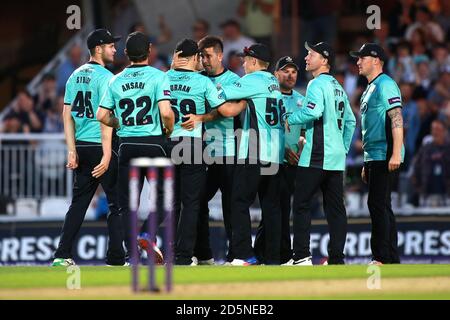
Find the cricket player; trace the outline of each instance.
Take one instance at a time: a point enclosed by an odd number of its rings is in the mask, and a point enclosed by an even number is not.
[[[357,64],[361,75],[367,78],[369,83],[361,98],[361,121],[364,156],[364,166],[362,170],[362,180],[368,184],[368,206],[372,222],[371,248],[372,252],[372,264],[379,264],[400,263],[398,252],[396,220],[391,205],[391,198],[392,180],[404,159],[403,134],[402,101],[401,94],[398,86],[392,78],[383,73],[383,67],[387,57],[382,47],[372,43],[366,43],[356,52],[350,52],[351,56],[358,58]]]
[[[171,103],[175,113],[175,126],[171,138],[172,159],[176,164],[176,199],[175,210],[178,223],[177,225],[175,253],[175,263],[181,265],[195,265],[194,250],[196,244],[198,219],[204,198],[206,179],[206,166],[203,157],[202,125],[198,124],[192,128],[187,128],[181,124],[190,120],[189,115],[203,115],[207,113],[207,103],[212,110],[226,103],[224,99],[220,97],[217,88],[209,78],[197,72],[201,63],[198,45],[193,39],[184,39],[177,44],[175,52],[181,52],[178,57],[187,58],[187,65],[182,68],[177,68],[167,72],[172,93]]]
[[[304,130],[302,125],[292,125],[289,130],[285,130],[285,149],[284,160],[280,170],[280,201],[282,217],[281,246],[281,264],[288,262],[292,257],[290,225],[291,201],[295,188],[295,181],[296,171],[304,140]],[[284,110],[283,115],[284,119],[299,109],[302,105],[304,96],[293,89],[296,84],[299,67],[290,56],[286,56],[279,59],[276,64],[274,73],[280,84],[280,89],[282,94]],[[263,222],[259,226],[255,242],[255,249],[258,259],[264,261],[263,255],[264,231]]]
[[[284,129],[281,122],[281,117],[283,102],[278,81],[268,70],[270,58],[270,51],[268,47],[262,44],[254,44],[243,49],[244,65],[246,75],[232,85],[222,86],[221,95],[227,100],[237,100],[244,99],[247,103],[238,157],[240,161],[236,166],[233,179],[232,208],[232,246],[235,257],[230,264],[244,266],[259,264],[252,246],[250,213],[249,209],[258,193],[261,205],[263,221],[266,227],[264,252],[265,264],[280,264],[281,221],[280,198],[280,183],[279,166],[282,162],[284,151]],[[218,107],[218,112],[225,117],[237,116],[242,110],[242,106],[238,105]]]
[[[151,48],[148,37],[140,32],[133,32],[127,38],[125,52],[131,62],[129,66],[110,80],[108,89],[102,99],[97,114],[97,119],[107,126],[119,128],[118,134],[120,138],[119,147],[119,169],[118,188],[119,206],[126,232],[125,241],[128,258],[131,253],[131,246],[136,245],[136,239],[131,239],[131,232],[129,206],[129,174],[130,162],[133,158],[146,157],[152,158],[169,156],[166,149],[167,145],[166,135],[173,131],[174,123],[174,115],[170,105],[171,94],[167,74],[148,65],[148,58]],[[142,250],[155,250],[157,262],[161,262],[163,258],[161,253],[155,244],[155,235],[147,235],[145,226],[142,226],[142,232],[138,238]]]
[[[227,262],[233,261],[233,254],[231,244],[231,197],[233,176],[236,160],[236,139],[235,132],[240,126],[238,117],[217,117],[215,121],[205,122],[205,135],[207,163],[207,172],[205,196],[201,208],[198,224],[196,247],[194,253],[199,265],[209,265],[214,263],[209,241],[209,214],[208,203],[214,196],[219,189],[221,191],[222,199],[222,209],[226,235],[228,242]],[[223,66],[223,44],[220,38],[213,36],[205,36],[198,43],[203,70],[202,74],[206,76],[211,80],[218,90],[227,85],[231,85],[241,78]],[[183,127],[188,129],[195,125],[196,121],[203,121],[200,115],[185,115],[189,120],[183,123]],[[207,113],[212,111],[207,102]]]
[[[72,258],[72,248],[73,242],[79,231],[87,210],[99,184],[101,184],[107,198],[110,211],[107,217],[109,239],[106,264],[111,265],[125,265],[125,256],[122,244],[123,238],[121,217],[118,210],[116,186],[117,174],[117,154],[113,147],[113,129],[100,124],[95,117],[102,96],[108,87],[108,83],[113,74],[105,68],[105,64],[112,63],[116,51],[114,43],[120,40],[120,37],[114,37],[107,29],[97,29],[89,34],[87,41],[87,46],[90,52],[90,60],[74,71],[66,83],[63,116],[65,136],[68,150],[67,168],[74,170],[73,197],[63,225],[59,244],[54,256],[53,266],[68,266],[76,264]]]
[[[320,188],[322,192],[324,209],[329,228],[330,238],[328,248],[328,264],[344,264],[344,251],[347,229],[347,219],[343,196],[343,177],[346,155],[349,149],[356,122],[346,94],[336,79],[329,72],[334,60],[334,54],[330,45],[324,42],[313,45],[305,44],[308,54],[305,59],[307,71],[311,72],[314,78],[308,84],[303,106],[287,118],[288,126],[297,124],[306,126],[306,141],[299,160],[296,176],[296,185],[293,208],[293,228],[294,232],[293,251],[293,258],[285,265],[312,265],[312,259],[310,249],[310,232],[311,226],[310,203],[313,196]]]

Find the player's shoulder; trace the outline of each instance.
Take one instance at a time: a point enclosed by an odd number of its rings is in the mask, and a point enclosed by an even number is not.
[[[377,83],[377,86],[383,89],[396,88],[398,88],[398,86],[394,79],[393,79],[388,75],[384,73],[383,73],[376,79]]]
[[[226,77],[232,81],[236,81],[240,79],[240,76],[238,75],[232,71],[228,69],[227,69],[224,74]]]
[[[324,84],[325,84],[329,81],[326,81],[323,77],[319,76],[317,77],[312,79],[308,82],[307,87],[307,91],[310,90],[321,90]]]

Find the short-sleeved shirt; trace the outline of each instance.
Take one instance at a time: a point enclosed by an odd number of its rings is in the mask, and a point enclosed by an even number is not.
[[[388,160],[392,154],[393,142],[390,117],[386,114],[393,109],[402,107],[402,100],[399,88],[393,79],[382,73],[371,81],[368,85],[361,98],[361,117],[362,137],[364,153],[364,161],[381,161]],[[404,147],[402,146],[401,156],[403,162],[404,154]]]
[[[304,99],[303,95],[292,89],[291,93],[282,93],[283,103],[285,110],[283,117],[285,119],[298,110],[302,105]],[[298,153],[299,149],[298,143],[300,138],[301,130],[306,127],[303,125],[292,125],[289,130],[285,130],[285,147],[290,149],[296,153]],[[284,162],[287,162],[287,159],[285,157]]]
[[[100,123],[96,118],[96,113],[101,99],[108,87],[108,83],[113,74],[103,66],[95,62],[88,62],[75,70],[69,78],[66,84],[66,88],[64,98],[64,105],[71,105],[71,114],[74,120],[75,128],[75,139],[78,141],[101,143],[101,130]]]
[[[180,126],[183,121],[183,117],[188,114],[194,114],[201,115],[206,113],[206,101],[213,110],[225,102],[224,98],[219,98],[219,93],[216,87],[209,78],[197,72],[181,69],[174,70],[168,70],[167,75],[169,80],[172,98],[171,99],[172,108],[175,115],[175,123],[171,138],[176,137],[187,137],[202,138],[202,126],[198,125],[192,130],[186,130]]]
[[[103,108],[115,111],[120,123],[120,128],[117,133],[120,138],[131,137],[156,136],[163,135],[163,127],[161,122],[158,101],[170,100],[171,96],[168,80],[165,73],[150,66],[144,65],[131,65],[115,76],[110,80],[109,87],[102,99],[100,105]]]
[[[245,99],[247,103],[240,144],[238,158],[241,159],[254,159],[266,162],[278,163],[282,163],[284,152],[284,130],[281,117],[283,106],[283,102],[278,80],[270,73],[266,71],[257,71],[246,75],[232,85],[222,87],[221,94],[227,100],[236,100]]]
[[[208,122],[204,124],[206,130],[205,137],[209,156],[214,157],[220,157],[225,156],[230,157],[235,156],[235,148],[236,150],[235,141],[235,119],[232,117],[225,117],[214,121]],[[232,85],[241,78],[232,71],[225,69],[221,74],[213,76],[208,76],[215,86],[219,90],[224,86]],[[207,105],[207,112],[211,112],[210,107],[208,102]]]
[[[304,100],[303,107],[287,118],[289,124],[301,124],[305,125],[306,131],[306,143],[302,151],[299,162],[299,166],[317,168],[325,170],[341,171],[345,171],[345,158],[350,146],[356,123],[356,121],[346,94],[342,87],[334,77],[327,73],[322,73],[309,82]]]

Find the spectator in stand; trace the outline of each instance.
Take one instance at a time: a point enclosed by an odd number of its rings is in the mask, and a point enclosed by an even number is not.
[[[416,86],[421,87],[428,93],[430,90],[432,86],[430,70],[429,65],[429,60],[427,56],[414,57],[416,73],[415,80]]]
[[[438,14],[436,15],[435,20],[441,27],[444,32],[445,36],[445,40],[450,41],[450,1],[446,0],[438,0],[440,9]]]
[[[57,88],[56,79],[53,74],[45,74],[42,78],[40,86],[39,86],[37,95],[34,98],[34,102],[37,110],[43,113],[45,113],[48,109],[53,108],[57,101]]]
[[[228,58],[228,69],[233,72],[237,74],[238,76],[242,77],[245,75],[245,71],[243,67],[243,64],[242,59],[238,54],[238,52],[233,50],[229,53]]]
[[[416,9],[415,0],[397,0],[394,8],[391,13],[389,17],[390,29],[390,35],[398,39],[402,38],[405,34],[406,30],[414,21]]]
[[[418,108],[420,120],[420,126],[416,141],[415,150],[417,150],[421,147],[424,137],[430,134],[431,127],[431,123],[437,118],[437,113],[433,109],[430,102],[427,99],[427,94],[422,87],[416,87],[413,93],[413,99],[416,103]]]
[[[68,53],[68,57],[59,67],[57,71],[57,77],[56,75],[57,83],[57,91],[58,95],[63,95],[65,90],[65,85],[68,79],[73,72],[82,64],[83,56],[83,50],[78,44],[74,44]]]
[[[427,55],[427,46],[429,42],[427,40],[425,31],[421,29],[416,29],[412,32],[411,41],[410,39],[411,49],[411,55],[415,58],[419,56],[422,56]]]
[[[238,15],[243,19],[245,31],[247,35],[253,38],[256,42],[264,44],[270,48],[272,48],[272,36],[274,23],[273,18],[274,0],[241,0],[238,9]]]
[[[440,25],[432,20],[432,14],[429,9],[425,6],[421,6],[417,8],[415,16],[415,22],[409,26],[406,30],[405,35],[406,40],[411,41],[413,34],[416,30],[423,30],[426,40],[432,44],[443,42],[445,39],[445,35],[443,30]]]
[[[223,33],[223,48],[224,46],[223,53],[224,60],[223,62],[226,67],[228,67],[228,56],[231,51],[241,52],[245,47],[249,47],[256,42],[252,39],[241,34],[241,28],[240,23],[233,19],[229,19],[220,25],[222,29]]]
[[[45,133],[60,133],[64,132],[64,126],[62,118],[62,114],[64,106],[64,99],[62,95],[56,99],[58,100],[49,108],[45,110],[46,114],[42,132]]]
[[[396,57],[390,59],[387,68],[388,72],[393,78],[397,82],[415,82],[415,68],[412,56],[411,55],[411,50],[410,46],[408,42],[402,42],[398,44],[396,52]]]
[[[431,134],[432,138],[430,142],[422,146],[418,152],[414,164],[414,168],[413,183],[417,191],[426,198],[432,195],[437,197],[438,203],[425,202],[426,205],[438,205],[445,206],[445,197],[450,194],[450,144],[447,138],[447,129],[444,123],[439,120],[432,121]]]
[[[42,131],[45,115],[35,109],[33,98],[31,96],[27,91],[21,91],[18,95],[16,99],[13,104],[12,109],[9,113],[11,117],[20,119],[21,127],[21,132],[26,133],[37,133]]]
[[[430,70],[432,78],[433,81],[438,79],[439,74],[440,72],[446,68],[450,68],[450,58],[449,51],[446,44],[445,43],[441,43],[436,45],[433,49],[433,59],[430,63]]]
[[[416,148],[416,142],[420,127],[420,118],[418,109],[417,104],[412,98],[414,87],[414,83],[400,82],[400,89],[402,97],[403,105],[402,110],[402,114],[404,121],[404,131],[405,157],[404,164],[402,170],[406,171],[410,163],[414,156]]]
[[[21,119],[14,113],[8,113],[4,118],[0,132],[3,133],[10,133],[8,134],[15,133],[24,133],[24,128],[22,124]],[[10,141],[8,140],[2,142],[2,144],[8,143],[9,145]]]
[[[197,43],[202,39],[208,35],[210,28],[210,27],[209,23],[205,20],[201,19],[197,19],[194,23],[192,27],[192,32],[193,38]]]
[[[445,100],[450,99],[450,66],[447,66],[440,71],[438,79],[431,91],[428,97],[431,102],[437,104],[439,110],[444,104]]]

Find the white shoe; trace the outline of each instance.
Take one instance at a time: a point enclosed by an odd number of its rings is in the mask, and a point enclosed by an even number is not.
[[[312,266],[312,257],[310,256],[305,258],[297,260],[291,259],[286,263],[281,265],[284,266]]]
[[[212,259],[202,260],[198,260],[198,265],[215,265],[215,263],[214,258],[210,258]]]
[[[258,265],[259,263],[257,259],[254,257],[249,258],[244,260],[242,259],[233,259],[230,264],[233,266],[245,266]]]
[[[74,266],[76,265],[73,259],[69,258],[66,259],[62,258],[55,258],[51,266],[57,267],[60,266],[65,267]]]
[[[127,267],[132,265],[128,262],[126,262],[122,265],[112,265],[106,264],[106,266],[111,267]]]
[[[198,266],[199,264],[199,263],[198,259],[194,256],[190,259],[192,259],[192,264],[191,262],[190,266]]]

